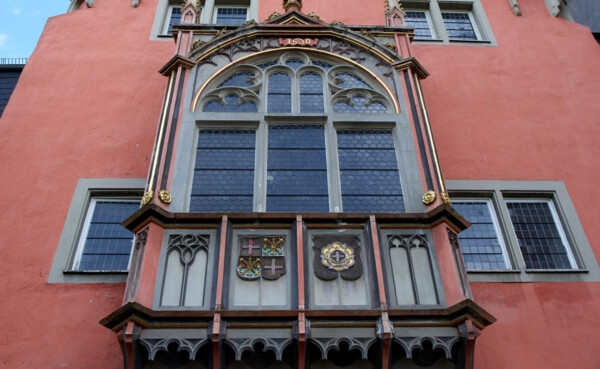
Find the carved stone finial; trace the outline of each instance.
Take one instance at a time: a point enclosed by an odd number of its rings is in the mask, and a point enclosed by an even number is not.
[[[194,41],[192,45],[192,49],[194,49],[204,44],[206,42],[200,39],[195,41]]]
[[[361,29],[359,33],[365,36],[370,38],[374,38],[374,35],[366,29]]]
[[[386,47],[397,53],[397,50],[396,45],[393,44],[389,42],[385,44]]]
[[[332,21],[331,25],[336,26],[343,26],[344,24],[343,22],[334,20],[335,21]]]
[[[243,23],[243,25],[255,25],[258,23],[253,19],[251,19]]]
[[[320,18],[315,12],[311,12],[307,15],[311,18],[315,20],[320,20]]]
[[[268,19],[271,20],[276,18],[280,16],[281,14],[277,12],[274,12],[268,16]]]
[[[225,27],[220,30],[216,32],[215,36],[212,38],[214,39],[222,36],[226,34],[227,32],[228,34],[228,31],[226,27]]]
[[[297,11],[301,11],[302,7],[302,1],[300,0],[283,0],[283,4],[282,5],[285,12],[287,12],[291,10],[292,9],[296,9]]]
[[[428,191],[423,195],[422,200],[424,204],[428,205],[432,204],[435,200],[436,196],[435,192],[430,190],[431,191]]]

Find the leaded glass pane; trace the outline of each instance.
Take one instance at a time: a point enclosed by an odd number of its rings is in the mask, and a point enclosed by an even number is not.
[[[418,39],[432,39],[432,35],[425,11],[406,11],[404,20],[406,25],[414,28],[415,38]]]
[[[312,64],[316,66],[320,67],[325,70],[327,70],[333,67],[333,65],[322,61],[311,59]]]
[[[247,8],[218,8],[217,13],[216,24],[243,24],[246,20],[247,16]]]
[[[127,270],[132,246],[133,234],[119,224],[132,214],[139,209],[139,201],[121,201],[97,200],[94,207],[87,234],[85,240],[81,257],[76,270],[119,271],[123,271]]]
[[[292,104],[291,101],[291,77],[282,72],[277,72],[269,75],[268,94],[268,112],[279,113],[290,113]]]
[[[267,211],[282,212],[292,211],[321,212],[329,211],[326,156],[325,149],[324,130],[322,126],[306,125],[269,126],[267,176]]]
[[[172,25],[175,24],[180,24],[182,16],[181,9],[180,7],[172,7],[170,16],[169,25],[167,32],[170,34],[172,30]]]
[[[572,269],[567,252],[568,245],[564,243],[554,219],[548,202],[523,202],[509,201],[507,205],[513,226],[525,264],[527,269]]]
[[[303,60],[296,58],[290,58],[284,63],[288,66],[294,69],[295,70],[304,65],[305,64]]]
[[[490,211],[490,207],[487,201],[465,201],[455,200],[452,204],[455,209],[473,225],[458,235],[460,239],[461,247],[467,269],[472,270],[491,270],[506,269],[507,265],[505,264],[503,250],[497,233],[494,219]]]
[[[443,12],[442,16],[446,30],[450,40],[477,40],[477,36],[475,32],[468,13]]]
[[[323,97],[323,85],[321,76],[313,71],[300,76],[299,86],[300,88],[300,113],[317,113],[324,112]]]
[[[269,67],[274,65],[278,63],[277,62],[276,60],[274,60],[266,62],[262,63],[256,65],[263,70],[264,70]]]
[[[335,75],[335,82],[336,86],[343,89],[352,88],[362,88],[371,89],[371,86],[365,82],[358,76],[354,74],[347,72],[340,72]]]
[[[258,107],[254,102],[250,101],[245,101],[238,105],[240,98],[235,95],[229,95],[224,98],[225,104],[223,104],[219,101],[213,100],[206,103],[203,108],[203,112],[226,112],[237,113],[254,112],[258,112]]]
[[[345,212],[404,212],[403,198],[395,148],[391,130],[341,130],[337,132],[338,142],[338,150],[342,196],[342,204]]]
[[[345,101],[340,101],[335,104],[333,110],[337,113],[348,113],[371,114],[376,114],[387,113],[387,108],[382,103],[378,102],[372,102],[367,106],[367,98],[362,95],[356,95],[351,98],[353,103],[353,105]]]
[[[198,142],[192,187],[190,211],[195,212],[210,212],[221,211],[238,212],[253,211],[253,196],[255,149],[255,131],[251,130],[219,129],[206,129],[199,132]]]
[[[254,74],[248,71],[240,72],[234,74],[230,76],[218,86],[218,88],[225,87],[249,87],[254,85]]]

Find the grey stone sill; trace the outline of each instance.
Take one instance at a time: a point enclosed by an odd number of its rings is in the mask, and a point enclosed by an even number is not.
[[[519,270],[505,269],[507,270],[502,269],[500,270],[468,270],[466,271],[470,274],[518,274],[522,272]]]
[[[536,269],[532,270],[528,269],[523,270],[527,273],[589,273],[589,269]]]
[[[65,270],[64,269],[63,274],[126,274],[129,272],[127,271],[118,270],[114,271],[96,270]]]

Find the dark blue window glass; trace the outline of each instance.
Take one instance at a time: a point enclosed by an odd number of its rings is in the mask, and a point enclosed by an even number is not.
[[[167,33],[171,33],[173,24],[180,24],[182,16],[181,9],[180,7],[173,7],[171,11],[168,30]]]
[[[340,101],[335,104],[333,110],[337,113],[348,113],[371,114],[376,114],[387,113],[387,108],[382,103],[378,102],[372,102],[367,105],[367,98],[362,95],[356,95],[351,98],[353,103],[353,105],[345,101]]]
[[[266,62],[262,63],[256,65],[263,70],[264,70],[269,67],[274,65],[278,63],[277,62],[276,60],[274,60]]]
[[[247,8],[218,8],[217,13],[216,24],[243,24],[246,20],[247,16]]]
[[[323,85],[321,76],[314,72],[308,72],[300,76],[299,86],[300,90],[300,113],[317,113],[324,112],[323,103]]]
[[[227,95],[224,100],[225,105],[220,101],[213,100],[206,103],[203,108],[203,112],[230,112],[235,113],[254,112],[258,111],[257,105],[251,101],[245,101],[238,105],[240,98],[235,95]]]
[[[343,212],[404,212],[404,207],[403,197],[395,149],[391,130],[341,130],[337,132],[339,161]]]
[[[473,225],[466,230],[459,233],[461,248],[467,268],[470,270],[485,270],[506,269],[507,267],[504,260],[502,247],[499,240],[489,206],[486,201],[452,201],[453,207]]]
[[[312,64],[316,66],[320,67],[326,70],[327,70],[333,67],[333,65],[322,61],[316,60],[312,59],[314,60],[311,60]]]
[[[415,39],[432,39],[432,35],[426,15],[425,11],[406,11],[404,20],[406,25],[409,26],[414,27]]]
[[[336,86],[344,89],[351,88],[362,88],[371,89],[371,87],[358,76],[354,74],[346,72],[342,72],[335,75],[335,82]]]
[[[198,142],[192,188],[190,208],[190,212],[248,212],[253,210],[253,196],[255,149],[255,130],[213,129],[206,129],[199,132]]]
[[[132,214],[139,209],[139,201],[121,201],[97,200],[94,207],[92,217],[89,224],[89,228],[86,236],[80,261],[76,268],[77,270],[100,271],[127,271],[132,246],[133,234],[119,224]]]
[[[277,72],[270,75],[268,81],[268,112],[279,113],[291,113],[291,77],[282,72]]]
[[[301,59],[294,58],[290,58],[284,63],[288,66],[296,70],[297,69],[305,64]]]
[[[567,246],[563,241],[553,217],[548,202],[516,202],[510,201],[507,205],[513,227],[516,234],[521,252],[527,269],[572,269],[566,249]]]
[[[322,126],[304,125],[269,126],[268,137],[267,190],[267,199],[266,210],[274,212],[329,212],[326,154],[325,149],[324,130]]]
[[[442,13],[442,16],[447,33],[450,40],[477,40],[477,37],[473,27],[468,13]]]
[[[218,88],[223,87],[248,87],[254,85],[254,74],[245,70],[244,72],[240,72],[236,73],[229,77],[218,86]]]

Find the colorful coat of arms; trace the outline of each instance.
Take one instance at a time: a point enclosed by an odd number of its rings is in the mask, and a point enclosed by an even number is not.
[[[317,236],[313,237],[313,242],[314,260],[313,264],[314,272],[320,279],[327,280],[332,280],[340,276],[344,279],[349,280],[355,280],[361,277],[363,272],[363,267],[360,252],[360,237],[353,235],[345,235],[341,236]]]
[[[284,252],[285,238],[280,236],[274,237],[247,237],[241,236],[239,239],[239,256],[237,266],[237,273],[240,278],[247,280],[254,280],[261,277],[268,280],[274,280],[279,278],[286,272],[286,268]]]

